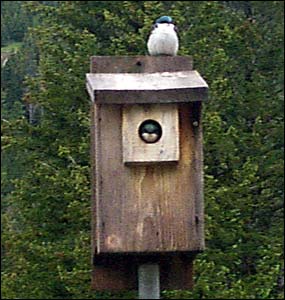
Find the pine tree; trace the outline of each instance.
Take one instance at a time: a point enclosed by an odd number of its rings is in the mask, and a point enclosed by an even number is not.
[[[282,19],[285,5],[280,1],[246,1],[246,9],[226,4],[222,1],[57,1],[52,3],[25,1],[28,9],[37,16],[39,24],[31,29],[30,33],[38,55],[37,72],[26,79],[24,98],[44,110],[37,124],[31,124],[23,117],[9,123],[3,122],[4,146],[4,156],[17,149],[25,163],[25,171],[21,177],[9,182],[11,188],[4,198],[2,246],[3,251],[2,298],[68,299],[115,298],[133,298],[135,293],[126,293],[121,295],[101,294],[90,291],[90,214],[89,99],[85,89],[85,73],[89,72],[89,61],[91,55],[123,55],[146,54],[146,39],[152,23],[158,16],[168,14],[174,18],[180,29],[180,55],[193,55],[195,67],[210,85],[210,101],[204,105],[203,118],[204,127],[206,230],[206,251],[198,256],[195,265],[195,286],[193,291],[163,291],[163,298],[208,299],[275,299],[282,298],[282,198],[284,194],[283,175],[283,87],[283,28]]]

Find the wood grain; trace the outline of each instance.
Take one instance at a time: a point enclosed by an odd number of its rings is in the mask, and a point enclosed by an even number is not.
[[[201,143],[200,131],[194,131],[189,116],[192,112],[193,105],[189,104],[179,105],[180,123],[180,159],[178,163],[173,165],[124,166],[122,156],[121,129],[121,107],[114,105],[102,105],[99,116],[100,124],[100,153],[97,163],[100,167],[100,177],[97,188],[97,216],[98,220],[97,227],[97,252],[157,252],[180,251],[198,251],[203,249],[202,238],[197,233],[203,234],[199,228],[203,225],[203,217],[201,212],[196,209],[197,196],[201,202],[201,176],[200,172],[202,163],[201,155],[196,152],[201,150],[199,143]],[[109,120],[115,123],[115,127]]]
[[[193,69],[193,60],[191,56],[155,56],[157,57],[149,56],[94,56],[91,58],[90,73],[143,73],[166,72],[187,71]]]
[[[178,161],[179,157],[179,146],[178,113],[177,104],[153,104],[151,105],[127,105],[123,107],[122,124],[123,161],[126,163],[144,163],[155,162],[174,161]],[[139,137],[139,127],[142,122],[149,119],[154,120],[158,122],[162,128],[162,135],[159,141],[155,143],[146,143]]]
[[[204,249],[203,186],[203,163],[201,113],[201,102],[178,103],[179,123],[179,144],[180,158],[178,163],[167,163],[159,166],[153,165],[144,165],[126,166],[123,162],[122,133],[122,116],[123,104],[103,104],[106,99],[92,104],[92,116],[93,122],[91,130],[92,157],[94,165],[92,169],[92,261],[93,265],[92,286],[97,290],[112,289],[116,290],[135,289],[137,280],[135,270],[139,263],[153,260],[161,264],[162,289],[192,288],[192,264],[195,254]],[[112,73],[167,72],[192,70],[192,59],[188,57],[167,58],[167,63],[163,64],[165,57],[141,57],[92,57],[91,72],[100,73]],[[191,97],[197,100],[201,99],[197,90]],[[123,94],[128,102],[128,93]],[[121,98],[118,103],[124,103]],[[181,96],[185,99],[187,95]]]
[[[92,100],[101,103],[133,104],[142,103],[168,103],[183,102],[202,101],[207,100],[208,85],[207,84],[197,71],[180,71],[178,72],[145,73],[144,74],[136,73],[124,73],[114,74],[110,73],[90,74],[86,74],[87,89]]]

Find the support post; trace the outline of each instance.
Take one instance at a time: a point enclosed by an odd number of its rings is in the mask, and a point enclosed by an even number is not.
[[[139,295],[139,299],[160,299],[160,286],[159,269],[159,265],[157,264],[143,264],[138,267],[138,277]]]

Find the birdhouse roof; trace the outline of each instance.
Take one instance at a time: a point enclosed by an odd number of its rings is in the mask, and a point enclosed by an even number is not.
[[[190,71],[163,72],[149,73],[92,73],[86,74],[87,83],[87,89],[91,99],[98,103],[115,103],[119,104],[152,103],[167,103],[184,102],[203,101],[207,99],[208,85],[198,72],[194,70]]]

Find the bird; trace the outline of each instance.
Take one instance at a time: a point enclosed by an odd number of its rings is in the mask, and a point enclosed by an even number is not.
[[[179,41],[177,33],[177,28],[174,23],[170,16],[162,16],[156,20],[152,28],[150,35],[148,39],[147,44],[148,51],[151,56],[163,55],[174,56],[177,54],[179,46]]]
[[[139,130],[142,140],[147,143],[154,143],[158,141],[160,139],[162,132],[160,125],[156,122],[152,120],[148,120],[142,123],[144,124],[141,125]]]

